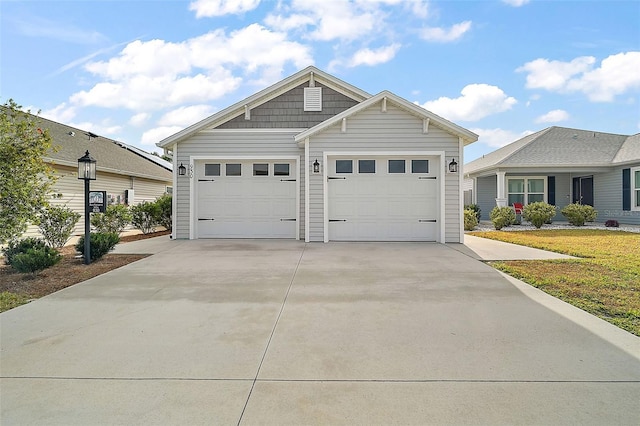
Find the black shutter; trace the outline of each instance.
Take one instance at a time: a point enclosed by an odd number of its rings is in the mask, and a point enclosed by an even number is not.
[[[556,203],[556,197],[555,180],[555,176],[548,176],[548,204],[553,205],[557,204]]]
[[[631,176],[630,169],[628,168],[622,170],[622,209],[625,211],[631,211]]]

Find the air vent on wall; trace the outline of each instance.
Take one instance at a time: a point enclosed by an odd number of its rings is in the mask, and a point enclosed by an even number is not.
[[[304,111],[322,111],[322,87],[305,87],[304,90]]]

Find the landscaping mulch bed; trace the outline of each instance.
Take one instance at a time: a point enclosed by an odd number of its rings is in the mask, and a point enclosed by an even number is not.
[[[68,246],[59,250],[64,257],[59,263],[36,274],[26,274],[18,272],[4,264],[4,260],[0,258],[0,293],[8,292],[27,299],[35,299],[49,294],[139,260],[148,256],[144,254],[108,254],[88,265],[84,265],[82,258],[76,257],[78,254],[73,246]],[[121,237],[120,244],[169,234],[169,230],[148,234],[130,235]]]

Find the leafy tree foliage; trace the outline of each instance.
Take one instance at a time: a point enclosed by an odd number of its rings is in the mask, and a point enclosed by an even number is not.
[[[52,248],[62,248],[70,238],[77,223],[81,216],[80,214],[65,206],[49,206],[42,210],[39,219],[38,226],[45,242]]]
[[[52,139],[46,129],[39,128],[37,117],[24,112],[16,102],[10,99],[4,105],[0,106],[0,244],[16,239],[25,232],[29,223],[36,222],[39,211],[48,204],[49,195],[55,180],[53,169],[44,161],[44,157],[53,147]]]

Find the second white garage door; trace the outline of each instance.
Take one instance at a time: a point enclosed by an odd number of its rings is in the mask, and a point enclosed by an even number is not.
[[[439,213],[440,209],[438,165],[438,157],[363,157],[358,158],[328,157],[328,212],[329,240],[338,241],[436,241],[440,227]]]
[[[230,160],[228,161],[207,161],[196,163],[197,190],[196,222],[198,238],[296,238],[297,216],[296,211],[298,186],[296,164],[295,160],[243,161]]]

